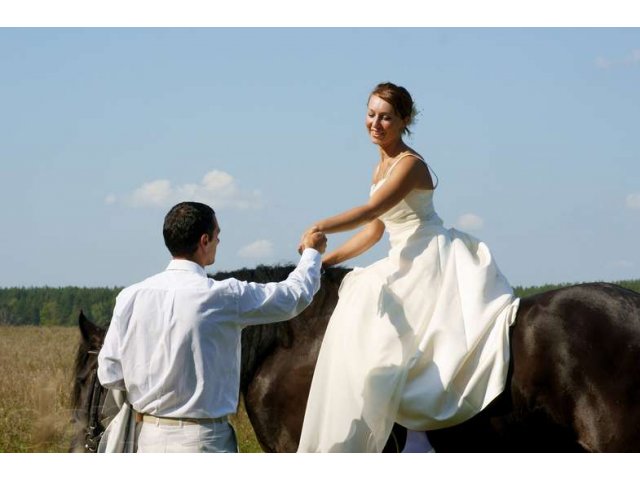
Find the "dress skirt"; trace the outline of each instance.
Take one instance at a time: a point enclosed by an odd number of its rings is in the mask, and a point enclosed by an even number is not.
[[[469,419],[490,403],[504,388],[509,362],[509,327],[513,324],[519,301],[484,243],[468,234],[438,225],[420,224],[416,226],[407,225],[392,232],[389,256],[365,268],[355,269],[346,276],[341,284],[338,303],[327,327],[310,390],[299,448],[299,452],[381,452],[395,422],[413,430],[431,430],[455,425]]]

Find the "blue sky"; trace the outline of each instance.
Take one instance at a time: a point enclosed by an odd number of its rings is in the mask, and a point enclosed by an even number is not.
[[[163,269],[169,259],[161,234],[162,218],[173,203],[190,198],[207,202],[216,209],[222,230],[218,259],[209,272],[296,260],[299,234],[314,221],[365,202],[378,153],[363,130],[367,93],[380,81],[392,81],[409,88],[421,112],[408,143],[423,154],[440,178],[434,205],[446,224],[466,231],[488,242],[501,268],[514,285],[640,278],[640,29],[636,28],[344,28],[305,28],[43,29],[1,28],[0,125],[0,217],[4,223],[0,240],[0,286],[124,286]],[[347,264],[365,266],[386,254],[386,237],[372,251]],[[330,247],[336,247],[346,236],[330,236]]]

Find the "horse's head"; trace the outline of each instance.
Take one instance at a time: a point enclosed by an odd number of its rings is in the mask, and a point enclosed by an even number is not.
[[[74,385],[72,402],[73,406],[73,416],[72,421],[76,427],[70,450],[74,452],[84,452],[95,451],[98,440],[103,430],[98,417],[101,405],[104,401],[104,394],[105,390],[100,384],[97,377],[98,353],[102,345],[106,330],[90,322],[81,311],[79,315],[79,326],[81,333],[81,338],[76,357],[74,373]]]

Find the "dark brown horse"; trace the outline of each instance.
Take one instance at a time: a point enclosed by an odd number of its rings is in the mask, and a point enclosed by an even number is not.
[[[73,415],[72,419],[75,429],[70,448],[70,452],[96,452],[99,440],[106,426],[105,418],[102,412],[107,394],[107,390],[100,385],[97,375],[97,357],[105,336],[106,330],[90,322],[81,311],[79,315],[79,326],[81,334],[81,339],[76,355],[74,371],[74,386],[72,394]]]
[[[640,451],[640,377],[635,373],[640,361],[640,294],[611,284],[593,283],[562,288],[522,299],[516,320],[511,332],[511,363],[505,390],[487,408],[470,420],[457,426],[429,432],[429,437],[437,452],[571,452],[580,451],[609,452]],[[326,326],[335,305],[340,283],[348,269],[329,269],[323,277],[322,287],[309,308],[289,322],[249,327],[243,331],[241,390],[248,415],[262,448],[269,452],[291,452],[297,449],[308,394],[315,364]],[[90,400],[90,379],[96,356],[85,356],[84,365],[80,350],[76,367],[78,384],[75,404],[88,420],[92,409],[82,403]],[[261,282],[282,280],[292,269],[288,267],[260,267],[254,270],[243,270],[217,275],[218,280],[231,276],[243,280]],[[81,320],[81,330],[88,333],[80,349],[99,349],[101,334]],[[404,443],[404,429],[397,425],[386,447],[392,450]],[[84,429],[79,436],[84,440],[88,431]]]

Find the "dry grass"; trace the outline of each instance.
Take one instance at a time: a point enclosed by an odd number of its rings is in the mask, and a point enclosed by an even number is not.
[[[70,399],[72,371],[75,352],[79,339],[77,329],[65,327],[16,327],[2,326],[0,330],[0,452],[58,452],[67,450],[71,433],[70,416]]]
[[[230,421],[233,425],[236,432],[239,450],[243,453],[262,453],[262,450],[256,438],[252,427],[249,421],[241,400],[237,415],[230,416]]]
[[[22,327],[0,326],[0,452],[68,452],[72,433],[71,416],[71,396],[74,358],[79,339],[78,329],[71,327],[40,327],[30,326]],[[243,409],[232,419],[237,431],[241,452],[261,452]]]

